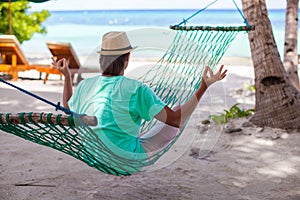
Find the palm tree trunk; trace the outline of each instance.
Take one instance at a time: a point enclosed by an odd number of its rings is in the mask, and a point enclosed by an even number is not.
[[[298,67],[298,57],[297,48],[298,26],[298,8],[299,0],[287,0],[286,17],[285,35],[284,52],[284,65],[290,79],[294,84],[296,88],[300,91],[299,81],[297,69]]]
[[[300,95],[299,93],[288,78],[282,63],[274,38],[270,21],[268,15],[265,0],[242,0],[243,7],[243,11],[247,20],[251,25],[255,25],[255,31],[250,31],[248,34],[251,50],[251,54],[254,67],[255,75],[256,103],[255,107],[256,111],[250,121],[259,126],[265,126],[288,129],[296,129],[300,128]]]

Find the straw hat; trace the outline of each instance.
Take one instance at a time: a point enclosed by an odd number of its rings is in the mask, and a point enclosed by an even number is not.
[[[136,48],[137,47],[132,47],[128,38],[126,32],[117,32],[111,31],[113,32],[109,32],[103,35],[102,40],[102,42],[101,51],[97,51],[102,55],[121,55],[130,52]]]

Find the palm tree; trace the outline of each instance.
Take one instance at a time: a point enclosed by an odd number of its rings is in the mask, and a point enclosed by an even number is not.
[[[298,65],[297,41],[298,33],[298,8],[299,0],[287,0],[286,17],[285,35],[284,52],[284,60],[283,58],[285,68],[291,81],[292,81],[298,90],[300,91],[299,81],[297,69]]]
[[[246,18],[251,25],[255,25],[255,31],[250,31],[248,34],[248,38],[250,43],[251,53],[255,74],[256,103],[255,107],[256,111],[249,121],[259,126],[265,126],[288,129],[296,129],[300,128],[300,94],[290,81],[285,70],[278,51],[274,38],[270,21],[268,15],[265,0],[242,0],[243,10]]]

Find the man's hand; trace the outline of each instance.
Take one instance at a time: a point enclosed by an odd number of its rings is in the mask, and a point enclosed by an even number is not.
[[[61,72],[65,77],[70,77],[71,75],[71,73],[69,67],[69,60],[68,60],[64,58],[61,59],[57,61],[57,58],[56,57],[52,57],[52,64],[54,67],[55,68]]]
[[[223,67],[224,67],[222,64],[221,66],[217,73],[215,75],[213,72],[210,67],[207,66],[204,71],[202,78],[202,82],[203,80],[204,82],[207,86],[208,87],[214,83],[220,80],[221,80],[226,77],[227,70],[223,71]]]

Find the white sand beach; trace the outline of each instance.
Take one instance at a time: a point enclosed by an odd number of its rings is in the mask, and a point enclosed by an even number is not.
[[[224,58],[223,62],[230,73],[221,83],[214,85],[200,103],[198,110],[200,114],[193,117],[194,124],[182,134],[182,139],[192,142],[186,148],[178,146],[178,150],[182,150],[178,159],[172,161],[164,167],[158,167],[154,170],[140,173],[125,177],[119,177],[105,174],[63,153],[25,140],[0,130],[0,199],[7,200],[27,199],[33,200],[76,199],[165,199],[236,200],[260,200],[264,199],[289,200],[295,200],[300,199],[300,133],[288,133],[284,130],[241,125],[248,119],[239,119],[233,120],[223,127],[222,131],[217,131],[213,136],[209,130],[213,130],[219,127],[212,124],[208,126],[202,125],[201,121],[207,118],[211,112],[217,113],[229,108],[237,102],[242,109],[254,108],[254,95],[244,88],[253,83],[254,73],[250,60],[246,58]],[[0,82],[0,112],[27,112],[31,111],[56,113],[53,108]],[[46,85],[42,80],[35,80],[21,79],[12,83],[37,94],[55,103],[62,100],[63,81],[59,80],[59,76],[50,75]],[[221,98],[221,102],[217,108],[211,103],[212,95],[217,93]],[[234,126],[242,129],[238,132],[227,133],[223,130],[228,126]],[[39,77],[35,72],[30,72],[30,76]],[[195,135],[195,139],[189,137],[190,131]],[[28,74],[24,73],[19,75],[27,78]]]

